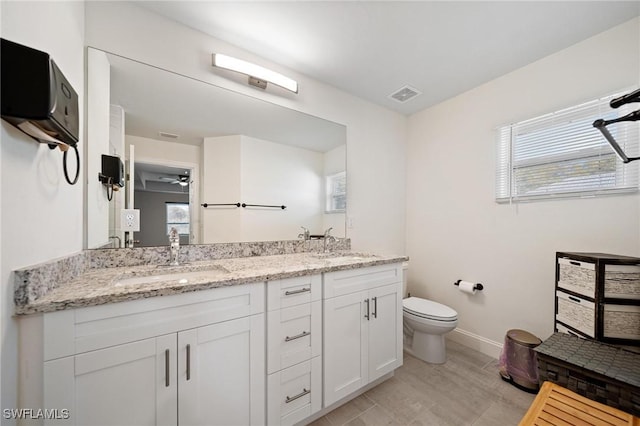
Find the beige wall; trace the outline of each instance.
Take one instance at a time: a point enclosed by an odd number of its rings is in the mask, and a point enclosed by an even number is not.
[[[570,106],[622,89],[638,87],[640,67],[640,21],[635,19],[410,117],[407,172],[407,252],[411,259],[409,273],[409,291],[416,296],[425,296],[453,307],[459,314],[459,328],[453,336],[495,355],[508,328],[524,328],[544,339],[553,332],[554,305],[555,251],[591,251],[640,256],[640,216],[638,195],[533,202],[514,205],[497,204],[494,200],[495,152],[495,129],[499,126]],[[473,297],[460,293],[452,283],[458,279],[484,283],[486,289]]]

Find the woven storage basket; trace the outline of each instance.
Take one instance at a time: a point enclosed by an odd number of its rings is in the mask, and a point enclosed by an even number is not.
[[[556,333],[536,348],[540,383],[548,381],[558,384],[588,398],[622,410],[631,413],[636,416],[640,416],[640,354],[592,340],[583,339],[563,333]]]

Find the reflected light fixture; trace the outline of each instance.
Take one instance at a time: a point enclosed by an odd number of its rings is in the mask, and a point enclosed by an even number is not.
[[[249,77],[249,84],[264,89],[266,88],[267,83],[271,83],[277,85],[298,94],[298,85],[296,81],[276,72],[265,68],[258,65],[222,54],[214,53],[212,56],[212,62],[213,66],[226,69],[244,74]]]

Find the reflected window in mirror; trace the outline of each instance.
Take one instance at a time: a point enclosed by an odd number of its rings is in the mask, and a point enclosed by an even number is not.
[[[166,202],[166,216],[167,220],[166,223],[167,236],[172,227],[175,227],[180,235],[189,235],[190,231],[190,220],[189,205],[188,203]]]
[[[326,199],[326,213],[343,213],[346,209],[346,172],[343,171],[326,177],[327,196]]]

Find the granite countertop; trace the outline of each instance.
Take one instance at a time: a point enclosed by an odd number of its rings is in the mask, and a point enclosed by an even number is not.
[[[36,300],[14,306],[16,315],[51,312],[55,311],[180,293],[255,282],[267,281],[326,272],[401,262],[409,259],[405,256],[388,256],[365,253],[339,252],[327,253],[301,253],[231,258],[192,262],[178,266],[158,265],[128,266],[92,269],[69,281],[61,284]],[[159,278],[147,280],[142,277],[160,276]]]

